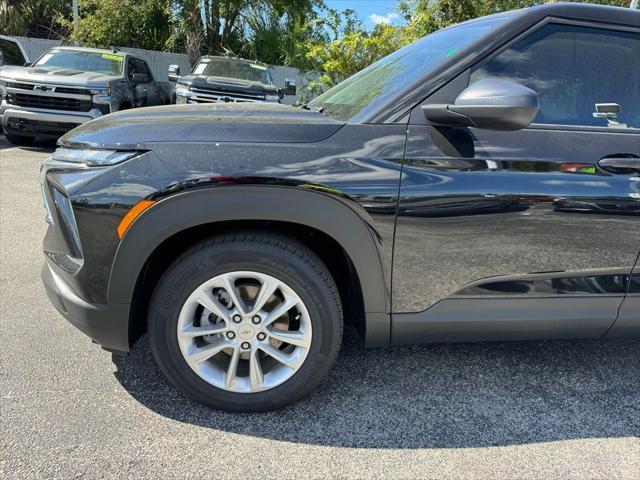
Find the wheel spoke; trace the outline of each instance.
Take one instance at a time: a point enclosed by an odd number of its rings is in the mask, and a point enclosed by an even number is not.
[[[268,329],[268,335],[273,339],[277,340],[293,345],[303,347],[309,347],[310,343],[310,339],[308,337],[304,332],[298,331],[292,331],[277,329]]]
[[[285,353],[276,348],[269,344],[265,344],[258,347],[270,356],[281,363],[286,365],[291,368],[296,368],[298,363],[292,356]]]
[[[236,346],[230,359],[228,367],[225,376],[225,387],[232,388],[232,383],[236,376],[237,369],[240,357],[240,349]]]
[[[245,315],[246,309],[245,305],[239,297],[235,286],[234,281],[228,274],[223,277],[223,281],[225,290],[230,297],[233,304],[238,311],[241,315]]]
[[[279,287],[279,282],[274,279],[268,278],[264,278],[259,291],[257,294],[252,308],[248,315],[252,316],[256,314],[264,307],[265,303],[269,300]]]
[[[219,353],[225,348],[230,346],[226,340],[219,339],[219,340],[200,348],[196,347],[189,351],[186,357],[188,362],[192,364],[198,365]]]
[[[202,379],[213,386],[227,391],[239,393],[261,392],[278,386],[289,380],[305,362],[314,341],[311,318],[304,302],[296,291],[280,279],[265,273],[248,270],[237,270],[220,274],[208,279],[194,289],[180,310],[175,331],[182,356],[187,365]]]
[[[297,305],[298,302],[294,298],[290,297],[285,297],[285,301],[279,306],[271,312],[268,315],[264,322],[265,327],[269,325],[289,311],[292,308]]]
[[[253,349],[250,354],[249,363],[249,372],[250,384],[251,390],[256,390],[260,388],[263,384],[264,379],[262,370],[259,358],[257,349]]]
[[[206,309],[222,319],[228,323],[230,319],[229,318],[230,312],[215,299],[212,292],[207,288],[200,288],[197,292],[195,300]]]
[[[204,327],[199,327],[189,326],[179,332],[179,335],[186,337],[197,337],[207,335],[211,335],[220,333],[225,332],[228,328],[226,324],[222,325],[212,325]]]

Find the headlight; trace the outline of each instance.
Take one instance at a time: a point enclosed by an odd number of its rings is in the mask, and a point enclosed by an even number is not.
[[[113,165],[124,161],[142,152],[134,151],[122,151],[103,149],[85,149],[59,148],[52,154],[52,159],[58,161],[81,163],[91,166],[104,166]]]
[[[189,86],[184,84],[177,84],[176,86],[175,93],[179,95],[188,95],[189,93]]]
[[[4,99],[6,95],[6,91],[7,83],[6,81],[0,80],[0,100],[2,100]]]
[[[106,88],[93,88],[89,89],[89,92],[93,95],[111,95],[112,91],[111,87],[107,86]]]

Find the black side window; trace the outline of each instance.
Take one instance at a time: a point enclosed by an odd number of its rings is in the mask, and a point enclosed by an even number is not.
[[[22,66],[26,61],[19,48],[17,44],[8,40],[0,39],[0,50],[2,53],[2,63],[5,65],[15,65]]]
[[[134,58],[129,58],[128,63],[128,77],[131,81],[132,79],[134,74],[137,73],[141,73],[139,69],[139,67],[137,63]]]
[[[517,82],[535,90],[539,95],[540,109],[533,123],[565,125],[640,128],[640,33],[560,24],[548,24],[494,57],[471,73],[471,83],[485,77],[499,77]]]
[[[136,58],[136,62],[138,63],[138,69],[139,73],[143,73],[149,76],[150,81],[152,77],[149,69],[147,64],[143,60],[137,59]]]

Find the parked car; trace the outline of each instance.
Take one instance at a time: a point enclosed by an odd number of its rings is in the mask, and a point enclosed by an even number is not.
[[[54,47],[28,67],[16,67],[3,69],[0,73],[0,89],[2,125],[6,138],[12,143],[20,145],[30,144],[38,137],[55,139],[82,123],[112,112],[137,107],[168,104],[171,98],[171,89],[168,83],[164,85],[155,81],[151,72],[145,61],[130,54],[116,51],[74,47]]]
[[[0,35],[0,68],[7,66],[23,66],[29,61],[27,56],[19,41],[13,38],[2,35]]]
[[[285,89],[279,89],[274,83],[268,65],[259,62],[238,58],[214,56],[203,56],[198,61],[190,74],[180,78],[180,65],[171,65],[168,72],[169,80],[177,82],[175,92],[177,104],[191,103],[236,102],[274,102],[278,103],[287,95],[296,95],[296,83],[287,79]]]
[[[368,346],[428,342],[620,337],[640,335],[640,215],[621,215],[615,207],[597,214],[559,211],[557,200],[585,199],[621,203],[640,202],[640,62],[640,11],[580,4],[549,4],[470,21],[436,32],[388,56],[301,107],[264,103],[169,106],[120,112],[78,128],[59,139],[59,148],[42,168],[42,183],[49,224],[44,243],[43,281],[51,301],[68,320],[108,350],[125,353],[142,333],[147,332],[152,355],[171,383],[195,400],[219,409],[250,411],[276,409],[304,397],[325,378],[340,348],[344,323],[353,326]],[[595,104],[619,104],[617,124],[595,115]]]

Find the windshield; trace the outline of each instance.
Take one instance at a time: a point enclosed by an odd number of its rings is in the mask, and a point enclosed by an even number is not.
[[[76,70],[99,73],[116,76],[122,74],[123,62],[124,57],[118,54],[82,51],[76,50],[66,50],[52,49],[40,58],[35,64],[36,66],[50,68],[59,68]]]
[[[308,104],[313,108],[322,108],[322,112],[338,120],[348,120],[359,113],[375,100],[387,98],[404,86],[411,84],[419,79],[429,70],[449,57],[455,56],[458,51],[492,29],[504,22],[508,17],[502,16],[447,28],[429,35],[387,56],[335,86]]]
[[[267,84],[272,84],[267,66],[260,64],[221,58],[201,58],[191,74],[196,75],[213,76],[234,78]]]

